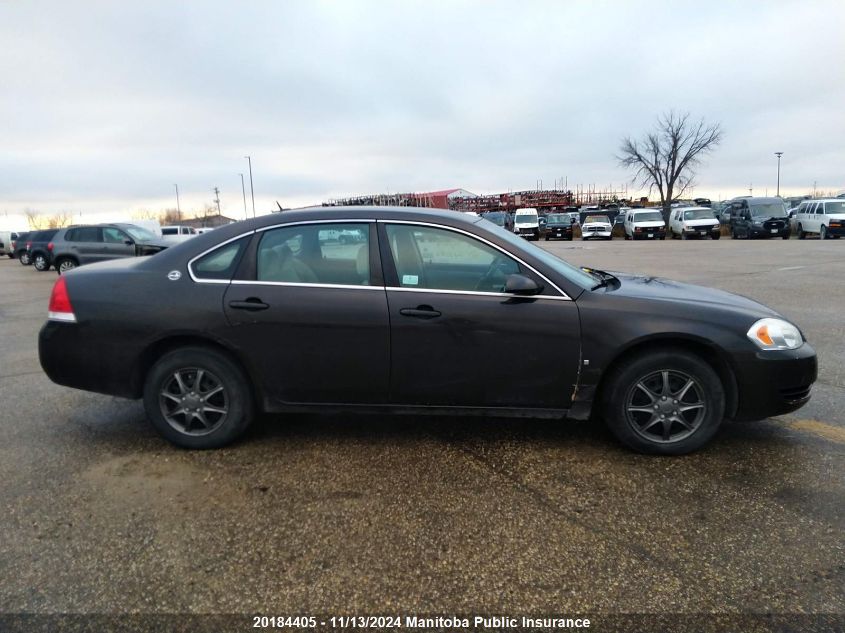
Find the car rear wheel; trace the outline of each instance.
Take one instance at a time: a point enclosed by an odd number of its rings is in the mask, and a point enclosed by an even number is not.
[[[187,347],[167,353],[153,366],[146,379],[144,389],[144,405],[148,418],[159,433],[173,444],[188,449],[208,449],[222,447],[232,442],[244,433],[253,420],[253,402],[249,384],[242,370],[223,353],[203,347]]]
[[[42,272],[49,270],[50,266],[49,262],[44,254],[38,253],[33,258],[33,265],[36,270]]]
[[[725,394],[721,381],[711,366],[695,355],[679,350],[664,350],[626,360],[613,370],[604,389],[603,414],[608,427],[619,440],[636,451],[653,454],[678,455],[695,451],[708,442],[716,432],[723,417],[725,405]]]
[[[73,269],[77,267],[78,265],[76,261],[72,259],[68,258],[61,258],[57,260],[55,265],[57,273],[60,275]]]
[[[22,252],[19,258],[21,265],[30,265],[31,263],[31,259],[29,253],[25,252]]]
[[[801,240],[805,239],[807,234],[803,229],[802,225],[800,223],[798,226],[798,236]]]

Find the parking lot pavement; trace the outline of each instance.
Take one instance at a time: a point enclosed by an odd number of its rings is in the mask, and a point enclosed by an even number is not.
[[[55,273],[39,273],[9,260],[0,261],[0,390],[3,415],[0,433],[0,603],[4,612],[46,612],[475,613],[749,612],[753,613],[845,613],[843,531],[845,440],[845,345],[841,336],[845,242],[730,242],[543,243],[575,264],[665,276],[714,286],[757,298],[798,322],[820,355],[820,379],[811,402],[796,414],[755,423],[726,424],[706,450],[682,458],[656,458],[629,453],[596,423],[301,415],[263,419],[237,446],[212,452],[189,452],[170,447],[147,426],[140,403],[66,389],[50,383],[38,366],[36,340]]]

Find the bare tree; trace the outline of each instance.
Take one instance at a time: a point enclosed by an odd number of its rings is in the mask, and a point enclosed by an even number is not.
[[[695,173],[703,155],[715,148],[722,140],[722,130],[718,123],[708,124],[702,119],[697,122],[691,121],[689,113],[678,114],[672,111],[660,116],[654,130],[640,139],[627,137],[623,140],[618,159],[621,165],[634,170],[633,182],[642,187],[647,187],[650,194],[656,188],[659,192],[664,218],[668,220],[671,204],[694,186]]]

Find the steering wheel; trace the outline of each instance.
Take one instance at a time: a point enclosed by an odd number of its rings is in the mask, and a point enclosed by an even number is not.
[[[484,274],[475,286],[475,291],[484,291],[489,292],[499,290],[493,287],[494,280],[502,274],[500,269],[509,262],[503,255],[496,255]]]

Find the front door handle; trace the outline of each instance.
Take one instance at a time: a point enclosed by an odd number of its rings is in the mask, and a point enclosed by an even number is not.
[[[422,305],[415,308],[404,308],[399,311],[401,315],[406,316],[425,319],[432,319],[441,316],[441,312],[434,309],[430,306],[426,305]]]
[[[242,301],[237,300],[228,302],[229,307],[235,309],[240,309],[250,311],[258,311],[270,308],[269,304],[262,302],[259,298],[251,297]]]

